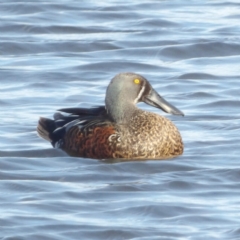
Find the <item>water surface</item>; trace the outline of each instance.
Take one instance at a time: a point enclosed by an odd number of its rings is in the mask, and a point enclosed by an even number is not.
[[[166,1],[98,1],[10,1],[0,2],[0,138],[0,238],[6,240],[14,239],[22,240],[128,239],[141,240],[159,239],[163,240],[187,239],[191,240],[210,239],[239,239],[240,233],[240,167],[239,163],[240,147],[240,97],[240,64],[240,5],[239,1]],[[37,136],[36,127],[39,116],[52,117],[56,109],[79,106],[89,107],[104,103],[105,90],[110,80],[115,74],[127,71],[136,72],[145,76],[159,93],[185,113],[185,117],[171,116],[141,103],[141,108],[164,115],[173,120],[181,132],[185,146],[184,155],[173,160],[157,161],[108,162],[70,157],[60,150],[52,149],[49,144]]]

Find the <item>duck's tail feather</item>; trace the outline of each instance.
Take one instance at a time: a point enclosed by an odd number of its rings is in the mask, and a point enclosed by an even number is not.
[[[39,136],[48,141],[52,143],[55,141],[53,132],[56,128],[55,121],[47,118],[40,117],[37,128],[37,133],[38,131]]]

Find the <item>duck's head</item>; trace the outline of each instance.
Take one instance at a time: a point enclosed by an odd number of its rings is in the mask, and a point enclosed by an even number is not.
[[[120,73],[115,76],[111,81],[107,89],[105,102],[107,111],[110,115],[115,121],[121,121],[127,118],[131,115],[136,108],[136,104],[139,102],[144,102],[152,106],[160,109],[167,113],[184,116],[184,114],[178,109],[169,103],[155,91],[146,78],[138,74],[132,73]]]

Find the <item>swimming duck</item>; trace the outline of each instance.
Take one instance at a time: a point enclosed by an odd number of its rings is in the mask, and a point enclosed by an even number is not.
[[[41,117],[38,124],[37,131],[40,136],[51,143],[54,147],[62,149],[71,155],[82,157],[100,159],[114,159],[118,158],[129,159],[161,159],[174,157],[183,154],[183,144],[181,136],[176,126],[168,119],[157,114],[140,109],[135,105],[139,102],[143,102],[169,113],[176,115],[184,115],[182,112],[162,98],[152,87],[146,78],[136,73],[120,73],[113,78],[107,88],[105,102],[105,106],[101,106],[88,109],[86,108],[67,108],[58,110],[54,115],[54,120]],[[64,111],[65,115],[60,113]]]

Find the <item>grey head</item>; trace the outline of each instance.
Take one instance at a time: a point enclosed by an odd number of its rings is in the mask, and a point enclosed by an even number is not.
[[[182,112],[162,98],[152,87],[146,78],[138,74],[134,73],[119,73],[112,79],[107,89],[105,101],[107,111],[111,118],[116,122],[124,122],[128,120],[134,113],[138,109],[135,105],[139,102],[144,102],[150,105],[160,109],[165,112],[170,113],[176,115],[184,115]]]

